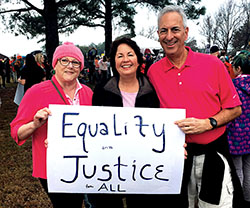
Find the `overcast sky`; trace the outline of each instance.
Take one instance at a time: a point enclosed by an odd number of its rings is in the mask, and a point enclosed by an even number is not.
[[[0,29],[1,27],[0,36],[0,53],[10,57],[16,54],[25,55],[35,50],[40,50],[43,44],[37,42],[39,39],[26,40],[28,39],[24,36],[17,36],[17,37],[12,34],[8,33],[3,33],[3,26],[0,21]],[[104,41],[104,30],[101,28],[92,29],[85,27],[81,27],[75,32],[69,36],[64,36],[66,35],[59,34],[60,41],[64,42],[65,41],[70,41],[76,44],[81,45],[88,45],[92,43],[98,44]],[[157,14],[152,12],[148,12],[146,9],[142,10],[140,9],[135,17],[136,31],[137,35],[141,31],[143,27],[146,28],[157,24]],[[210,14],[216,11],[223,2],[228,0],[202,0],[202,5],[205,5],[207,9],[207,14]],[[189,21],[189,25],[190,29],[189,36],[195,37],[199,41],[198,44],[200,44],[204,38],[199,33],[199,27],[195,26],[198,21]],[[117,30],[113,33],[113,38],[114,38],[122,34]]]

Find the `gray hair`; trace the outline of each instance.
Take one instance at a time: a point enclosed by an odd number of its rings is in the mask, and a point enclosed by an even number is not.
[[[158,29],[159,27],[160,21],[163,15],[165,15],[167,13],[172,12],[176,12],[182,17],[184,28],[188,27],[187,26],[187,17],[182,8],[176,5],[169,5],[167,6],[166,6],[162,9],[158,15]]]

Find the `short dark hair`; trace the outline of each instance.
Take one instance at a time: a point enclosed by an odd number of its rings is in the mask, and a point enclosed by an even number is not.
[[[234,57],[232,65],[237,68],[240,66],[243,74],[250,74],[250,52],[245,50],[244,50],[242,51],[238,54],[238,55]]]
[[[127,44],[129,46],[133,49],[137,57],[137,60],[139,65],[137,69],[137,75],[140,75],[140,69],[143,62],[143,56],[141,52],[139,47],[136,42],[127,37],[122,37],[117,39],[112,43],[110,55],[110,65],[111,65],[114,76],[118,76],[119,78],[119,74],[116,68],[115,59],[115,58],[119,45],[123,44]]]
[[[210,48],[210,52],[211,54],[216,52],[219,51],[219,50],[218,46],[215,45]]]

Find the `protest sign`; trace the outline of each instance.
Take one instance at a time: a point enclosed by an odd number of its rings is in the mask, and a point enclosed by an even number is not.
[[[15,102],[18,106],[19,105],[23,97],[24,93],[24,85],[23,85],[19,83],[17,85],[16,92],[14,98],[14,104]]]
[[[185,110],[181,109],[124,108],[120,107],[73,106],[67,105],[50,105],[49,108],[52,113],[48,120],[47,176],[49,192],[92,193],[161,194],[176,194],[180,192],[184,160],[184,150],[183,145],[185,141],[185,135],[173,122],[185,118]]]

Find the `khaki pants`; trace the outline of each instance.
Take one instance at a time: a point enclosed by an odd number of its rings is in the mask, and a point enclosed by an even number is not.
[[[233,198],[233,187],[232,180],[230,172],[231,170],[225,157],[218,153],[217,153],[222,159],[225,165],[224,177],[223,181],[222,188],[221,196],[219,205],[210,204],[199,199],[199,194],[201,186],[201,180],[202,176],[203,166],[205,155],[194,156],[190,180],[188,187],[189,208],[194,208],[198,204],[198,208],[232,208]]]

